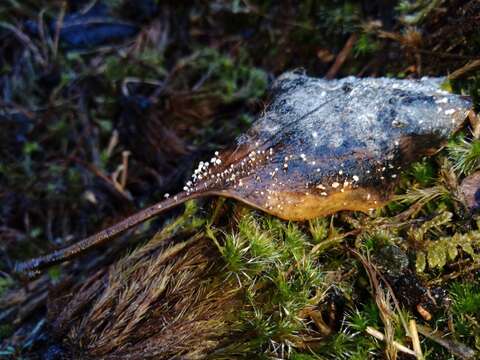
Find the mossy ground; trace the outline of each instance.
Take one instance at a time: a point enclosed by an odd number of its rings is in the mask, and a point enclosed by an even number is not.
[[[393,340],[411,348],[409,320],[417,321],[424,357],[435,359],[465,358],[472,352],[480,353],[479,223],[477,217],[467,209],[458,189],[463,178],[480,168],[480,144],[467,126],[443,151],[412,166],[402,177],[396,199],[372,216],[346,212],[301,223],[288,223],[219,198],[192,204],[141,226],[84,258],[54,268],[27,286],[9,274],[13,262],[42,254],[87,235],[181,188],[196,163],[229,143],[248,126],[264,104],[269,81],[284,71],[302,67],[313,76],[381,76],[408,77],[452,75],[444,88],[473,97],[479,111],[480,75],[477,63],[480,55],[479,5],[477,1],[316,1],[290,2],[262,1],[219,1],[199,3],[140,1],[135,6],[123,1],[106,1],[116,22],[128,22],[138,27],[137,35],[93,48],[76,50],[59,41],[55,28],[46,25],[72,11],[82,11],[96,2],[69,1],[65,2],[7,0],[0,8],[0,358],[148,358],[236,358],[347,359],[414,358],[396,350]],[[44,24],[44,33],[31,34],[27,23]],[[372,329],[384,334],[386,342],[371,337]],[[343,63],[337,62],[342,48],[349,54]],[[431,334],[434,328],[447,337]]]

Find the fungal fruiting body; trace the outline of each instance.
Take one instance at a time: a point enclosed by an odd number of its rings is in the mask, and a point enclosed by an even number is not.
[[[203,196],[218,195],[233,198],[281,218],[291,220],[303,220],[344,210],[366,211],[382,206],[389,199],[399,174],[406,165],[441,148],[452,133],[462,124],[471,105],[469,99],[440,90],[440,78],[423,78],[419,80],[400,80],[384,78],[359,78],[350,77],[338,80],[323,80],[292,72],[281,75],[273,85],[269,104],[247,133],[239,137],[234,147],[216,154],[210,160],[201,162],[182,192],[135,214],[119,223],[63,250],[17,265],[16,271],[31,274],[39,269],[71,258],[129,228],[189,199]]]

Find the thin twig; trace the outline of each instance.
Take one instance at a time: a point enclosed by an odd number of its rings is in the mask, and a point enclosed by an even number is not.
[[[439,344],[447,349],[451,353],[463,359],[469,360],[476,358],[476,352],[464,344],[447,337],[445,334],[438,330],[435,331],[428,327],[423,325],[417,324],[418,332],[433,341]]]
[[[63,22],[66,10],[66,2],[63,2],[60,11],[60,13],[56,22],[54,39],[53,48],[53,59],[55,60],[57,56],[58,52],[59,42],[61,30],[63,26]]]
[[[377,330],[369,326],[366,328],[366,332],[370,335],[381,341],[385,341],[385,337],[384,334]],[[415,352],[409,348],[395,341],[393,341],[393,345],[397,350],[410,355],[416,356]]]
[[[130,153],[129,151],[123,151],[122,154],[122,166],[123,164],[122,170],[120,184],[123,192],[124,190],[125,192],[126,182],[127,184],[128,170],[128,160]]]
[[[44,17],[46,10],[47,9],[43,9],[39,12],[38,19],[38,28],[41,47],[43,53],[44,59],[48,59],[48,44],[46,39],[45,30],[45,26]]]
[[[37,46],[33,43],[29,36],[28,36],[20,30],[14,26],[8,23],[1,21],[0,22],[0,27],[2,27],[10,31],[26,46],[31,50],[34,56],[34,57],[38,63],[44,66],[46,65],[46,61],[45,60],[42,56],[40,51]]]
[[[412,342],[413,347],[416,357],[418,360],[422,360],[424,359],[421,347],[417,329],[416,321],[413,318],[409,323],[409,332]]]
[[[480,59],[476,59],[478,60],[471,61],[462,67],[456,70],[448,76],[448,80],[455,80],[464,76],[473,71],[480,69]]]
[[[92,164],[76,157],[72,155],[69,159],[82,166],[87,170],[104,181],[107,186],[117,194],[121,195],[121,197],[131,203],[133,198],[123,191],[119,191],[118,187],[114,183],[104,172]]]
[[[480,137],[480,116],[477,114],[472,110],[470,110],[467,115],[470,125],[472,129],[472,134],[475,139],[479,139]]]
[[[330,68],[325,76],[326,79],[331,79],[335,78],[335,77],[342,66],[350,54],[356,42],[358,37],[356,33],[352,33],[345,44],[343,48],[337,56],[337,57],[334,63]]]

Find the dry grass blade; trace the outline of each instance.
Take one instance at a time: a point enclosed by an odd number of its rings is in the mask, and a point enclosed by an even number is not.
[[[30,37],[16,27],[8,23],[1,21],[0,22],[0,27],[2,27],[10,31],[22,42],[31,50],[34,56],[36,61],[40,64],[44,66],[48,65],[47,64],[46,60],[43,58],[40,51],[30,38]]]
[[[413,347],[415,354],[416,358],[419,360],[423,360],[424,358],[418,334],[416,322],[413,318],[409,323],[409,333],[412,340]]]
[[[382,341],[386,341],[386,337],[384,334],[377,330],[371,327],[367,327],[366,332],[377,339]],[[398,350],[404,353],[415,356],[416,355],[415,351],[414,351],[407,347],[395,341],[393,341],[393,346]]]
[[[393,360],[397,358],[398,347],[395,343],[394,336],[393,316],[394,312],[391,308],[390,301],[393,297],[393,295],[390,288],[383,289],[378,279],[376,270],[371,262],[361,254],[355,251],[353,252],[361,262],[368,276],[372,290],[372,293],[380,313],[380,317],[384,325],[385,334],[383,339],[386,343],[386,355],[389,360]]]
[[[155,358],[166,358],[183,354],[188,357],[196,357],[215,346],[228,329],[228,314],[234,306],[235,291],[228,291],[222,283],[213,284],[203,280],[213,266],[208,255],[210,248],[207,242],[194,237],[188,241],[166,247],[152,254],[140,249],[139,254],[133,253],[111,268],[107,274],[81,290],[76,296],[91,304],[90,309],[82,319],[70,318],[73,323],[68,334],[68,338],[72,344],[78,344],[78,351],[86,355],[105,358],[115,358],[126,356],[132,359]]]

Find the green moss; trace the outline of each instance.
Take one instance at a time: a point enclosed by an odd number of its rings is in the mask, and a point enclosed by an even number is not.
[[[450,288],[450,292],[453,302],[452,307],[453,323],[455,327],[455,333],[456,337],[464,341],[469,345],[479,350],[480,340],[480,289],[477,283],[461,282],[454,282]]]
[[[329,222],[327,218],[323,217],[320,217],[309,221],[309,227],[310,233],[313,239],[314,244],[318,244],[327,239],[329,231]]]
[[[432,186],[434,182],[437,175],[437,170],[435,166],[431,161],[427,160],[423,160],[412,165],[410,169],[409,173],[414,179],[421,187],[425,187]]]
[[[1,324],[0,327],[0,340],[6,339],[7,338],[12,335],[14,329],[11,324]]]
[[[402,16],[404,22],[411,25],[415,25],[420,23],[427,18],[430,12],[439,6],[443,2],[440,0],[415,0],[417,1],[401,0],[397,5],[397,10]]]
[[[307,353],[302,353],[294,352],[293,354],[292,352],[290,359],[293,360],[316,360],[321,359],[321,358],[315,355],[311,355]]]
[[[475,139],[470,141],[464,138],[458,139],[460,140],[450,142],[448,149],[450,157],[454,164],[454,169],[459,173],[468,175],[478,169],[480,165],[480,140]]]
[[[105,75],[109,81],[116,82],[121,81],[128,77],[143,79],[157,79],[162,78],[167,74],[163,67],[163,53],[162,53],[150,48],[147,48],[140,52],[132,59],[120,56],[117,54],[104,58],[105,66]]]
[[[320,18],[322,21],[321,26],[327,31],[329,35],[336,34],[347,34],[353,32],[359,24],[361,15],[361,9],[359,4],[349,1],[340,1],[340,4],[328,3],[324,3],[319,7]]]
[[[186,71],[191,71],[194,78],[197,78],[196,86],[219,96],[226,102],[237,100],[242,100],[260,97],[265,93],[267,85],[267,78],[266,74],[263,70],[250,66],[245,55],[241,55],[236,59],[226,56],[213,49],[204,48],[200,50],[194,62],[187,63],[188,66]]]
[[[376,358],[379,349],[377,343],[372,339],[359,334],[350,334],[344,331],[342,331],[328,339],[326,343],[319,353],[329,359],[353,359],[360,360]]]
[[[479,257],[474,249],[479,247],[480,243],[480,234],[477,230],[471,232],[462,234],[458,232],[450,237],[442,237],[436,240],[429,241],[424,244],[425,252],[422,256],[417,254],[417,271],[425,271],[426,258],[431,269],[442,269],[447,263],[456,259],[459,254],[459,249],[471,256],[474,261]]]
[[[453,301],[452,310],[456,315],[467,316],[467,315],[480,316],[480,287],[475,283],[464,283],[456,282],[451,285],[450,291]]]
[[[426,54],[429,50],[379,36],[378,28],[404,39],[409,24],[417,25],[425,47],[438,23],[465,22],[451,17],[455,10],[445,1],[438,12],[439,1],[397,1],[397,14],[385,14],[379,5],[343,0],[327,2],[305,1],[286,4],[269,1],[199,3],[166,9],[159,23],[142,24],[142,36],[111,48],[80,52],[61,50],[53,60],[51,38],[44,42],[20,26],[27,20],[37,21],[41,9],[46,23],[59,15],[58,3],[8,0],[7,5],[0,5],[0,19],[25,32],[34,46],[47,56],[47,64],[37,64],[29,46],[16,48],[3,31],[1,75],[4,86],[1,120],[25,122],[25,129],[18,128],[0,133],[3,146],[0,150],[0,193],[5,227],[18,231],[18,239],[6,243],[6,254],[16,259],[38,255],[64,235],[79,237],[123,216],[129,209],[110,188],[109,179],[122,160],[120,154],[125,150],[140,150],[120,139],[112,151],[107,149],[125,119],[125,126],[141,125],[165,126],[188,151],[181,163],[223,146],[252,123],[255,114],[261,111],[269,77],[302,66],[311,74],[323,77],[352,33],[359,35],[354,48],[338,74],[405,77],[426,75],[443,76],[462,66],[479,51],[480,33],[466,21],[459,37],[453,37],[447,47],[436,34],[434,60]],[[224,358],[248,354],[253,358],[271,358],[290,353],[292,359],[381,358],[385,346],[365,333],[367,326],[384,330],[365,272],[349,250],[373,255],[386,246],[396,245],[416,257],[416,268],[423,279],[450,288],[452,323],[442,313],[435,322],[442,331],[452,330],[456,338],[472,347],[480,348],[478,324],[479,302],[475,275],[470,269],[475,268],[480,248],[477,223],[461,210],[463,206],[456,195],[460,181],[480,167],[480,142],[466,130],[451,140],[447,150],[414,164],[403,176],[396,201],[370,215],[346,212],[305,222],[290,223],[251,211],[230,217],[229,202],[218,207],[214,220],[206,220],[191,201],[182,216],[168,221],[151,242],[161,242],[182,232],[209,235],[219,272],[212,281],[239,292],[240,314],[227,314],[233,322],[231,344]],[[130,157],[128,190],[138,205],[153,202],[159,185],[170,180],[171,171],[145,164],[146,155],[141,147],[141,154]],[[479,111],[480,75],[475,70],[460,78],[443,83],[442,89],[471,96]],[[139,117],[125,116],[123,100],[130,95],[148,97],[152,104],[149,114]],[[320,335],[307,310],[312,310],[341,319],[329,336]],[[327,308],[326,294],[333,287],[340,289],[347,311],[343,313]],[[51,68],[58,69],[59,81],[50,92],[39,84],[41,77]],[[429,345],[430,357],[441,359],[451,356],[442,348]],[[405,337],[397,312],[391,317],[399,340]],[[18,284],[0,278],[0,295]],[[7,325],[0,327],[0,336],[8,337],[17,330]],[[87,190],[95,195],[96,205],[83,200]],[[52,282],[60,278],[60,267],[49,271]],[[14,357],[16,347],[3,351],[2,355]],[[112,0],[107,3],[118,9],[123,1]],[[387,27],[390,15],[396,15],[394,27]],[[329,59],[319,59],[318,51],[325,50]],[[449,276],[462,280],[449,286]],[[416,66],[418,53],[421,57],[421,67]],[[161,8],[169,3],[155,1]],[[150,116],[159,122],[147,122]],[[12,117],[21,114],[27,119]]]
[[[248,348],[255,353],[268,350],[269,344],[276,343],[286,346],[307,326],[298,315],[308,305],[311,298],[324,287],[324,274],[307,251],[308,237],[297,225],[283,222],[268,216],[258,216],[253,211],[241,218],[235,232],[223,236],[215,235],[214,240],[221,253],[226,269],[225,278],[228,282],[232,277],[247,290],[245,300],[252,306],[242,313],[238,327],[239,332],[250,336]]]
[[[7,277],[0,277],[0,298],[5,292],[5,291],[9,289],[13,284],[14,283],[11,278]]]
[[[363,306],[361,310],[357,309],[350,314],[347,319],[347,324],[350,329],[354,332],[364,332],[368,326],[378,327],[380,320],[379,311],[377,307],[373,302],[369,301],[366,305]]]
[[[362,233],[356,244],[359,248],[360,244],[368,251],[376,251],[386,246],[394,243],[395,235],[387,230],[374,230],[376,231]]]
[[[376,40],[370,35],[366,33],[362,33],[359,37],[353,49],[354,56],[357,57],[364,56],[368,56],[374,53],[379,49],[380,45],[378,41]]]
[[[304,233],[299,229],[297,225],[293,223],[289,223],[284,230],[284,250],[283,252],[286,257],[290,257],[292,256],[298,261],[304,256],[308,242],[306,237]]]
[[[48,274],[52,281],[53,282],[58,282],[62,274],[61,267],[57,266],[55,266],[48,269]]]

